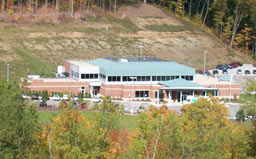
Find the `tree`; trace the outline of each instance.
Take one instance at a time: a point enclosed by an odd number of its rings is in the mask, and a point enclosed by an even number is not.
[[[38,122],[38,118],[35,107],[26,103],[21,96],[22,92],[19,88],[18,84],[14,82],[7,83],[0,80],[0,158],[30,158],[32,153],[31,149],[36,142],[36,138],[33,133],[37,131]]]
[[[48,91],[46,90],[47,91],[43,91],[42,94],[42,101],[44,102],[48,101]]]

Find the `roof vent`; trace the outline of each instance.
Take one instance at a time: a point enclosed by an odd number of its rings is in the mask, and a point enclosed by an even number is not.
[[[120,62],[128,62],[128,59],[120,59]]]

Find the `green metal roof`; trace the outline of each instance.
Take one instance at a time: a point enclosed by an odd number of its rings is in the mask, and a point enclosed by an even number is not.
[[[191,76],[195,74],[195,69],[184,65],[173,62],[167,62],[163,61],[157,62],[126,62],[112,61],[107,59],[101,58],[97,59],[88,61],[90,64],[101,67],[100,68],[100,73],[105,75],[108,76],[172,76],[187,75],[187,76],[191,75]]]
[[[176,87],[174,88],[178,87],[176,88],[180,87],[184,88],[195,87],[204,87],[200,85],[183,79],[175,79],[173,80],[172,80],[160,82],[160,84],[170,88],[171,86],[171,88]]]

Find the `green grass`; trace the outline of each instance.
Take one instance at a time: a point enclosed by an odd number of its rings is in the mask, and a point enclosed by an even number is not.
[[[138,115],[123,115],[121,119],[120,120],[120,127],[124,129],[128,129],[129,132],[132,132],[138,128]],[[38,112],[39,118],[39,123],[47,123],[51,122],[53,118],[57,116],[59,112]],[[93,120],[95,118],[94,113],[95,112],[89,111],[85,111],[81,113],[83,115],[90,120]]]
[[[42,61],[31,55],[32,54],[28,52],[17,48],[14,49],[14,50],[16,54],[22,57],[24,66],[26,66],[22,68],[27,68],[27,71],[25,71],[29,74],[40,74],[51,73],[52,71],[52,66],[48,64],[43,63]],[[19,65],[21,66],[22,64],[20,63]],[[16,68],[19,69],[19,67]]]
[[[164,24],[162,25],[147,25],[144,27],[148,30],[160,32],[179,32],[187,30],[182,26],[175,26]]]

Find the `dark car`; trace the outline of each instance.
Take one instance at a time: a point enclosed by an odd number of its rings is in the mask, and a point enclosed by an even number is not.
[[[80,105],[81,109],[88,109],[88,108],[86,104],[87,103],[83,103]]]
[[[223,69],[222,72],[224,74],[228,74],[228,73],[227,69]]]
[[[47,103],[42,101],[42,102],[39,103],[39,106],[42,107],[47,107]]]
[[[39,98],[38,94],[33,94],[31,97],[32,100],[39,100]]]
[[[256,74],[256,70],[253,70],[253,74]]]
[[[226,70],[227,69],[230,69],[235,68],[230,64],[229,64],[225,65]]]
[[[218,74],[219,74],[218,70],[213,70],[213,75]]]
[[[217,64],[216,69],[222,70],[226,69],[226,67],[222,65],[218,65]]]
[[[252,73],[248,70],[245,70],[245,74],[250,74]]]
[[[204,75],[210,76],[210,73],[207,71],[203,72],[205,71],[199,71],[199,74]]]

